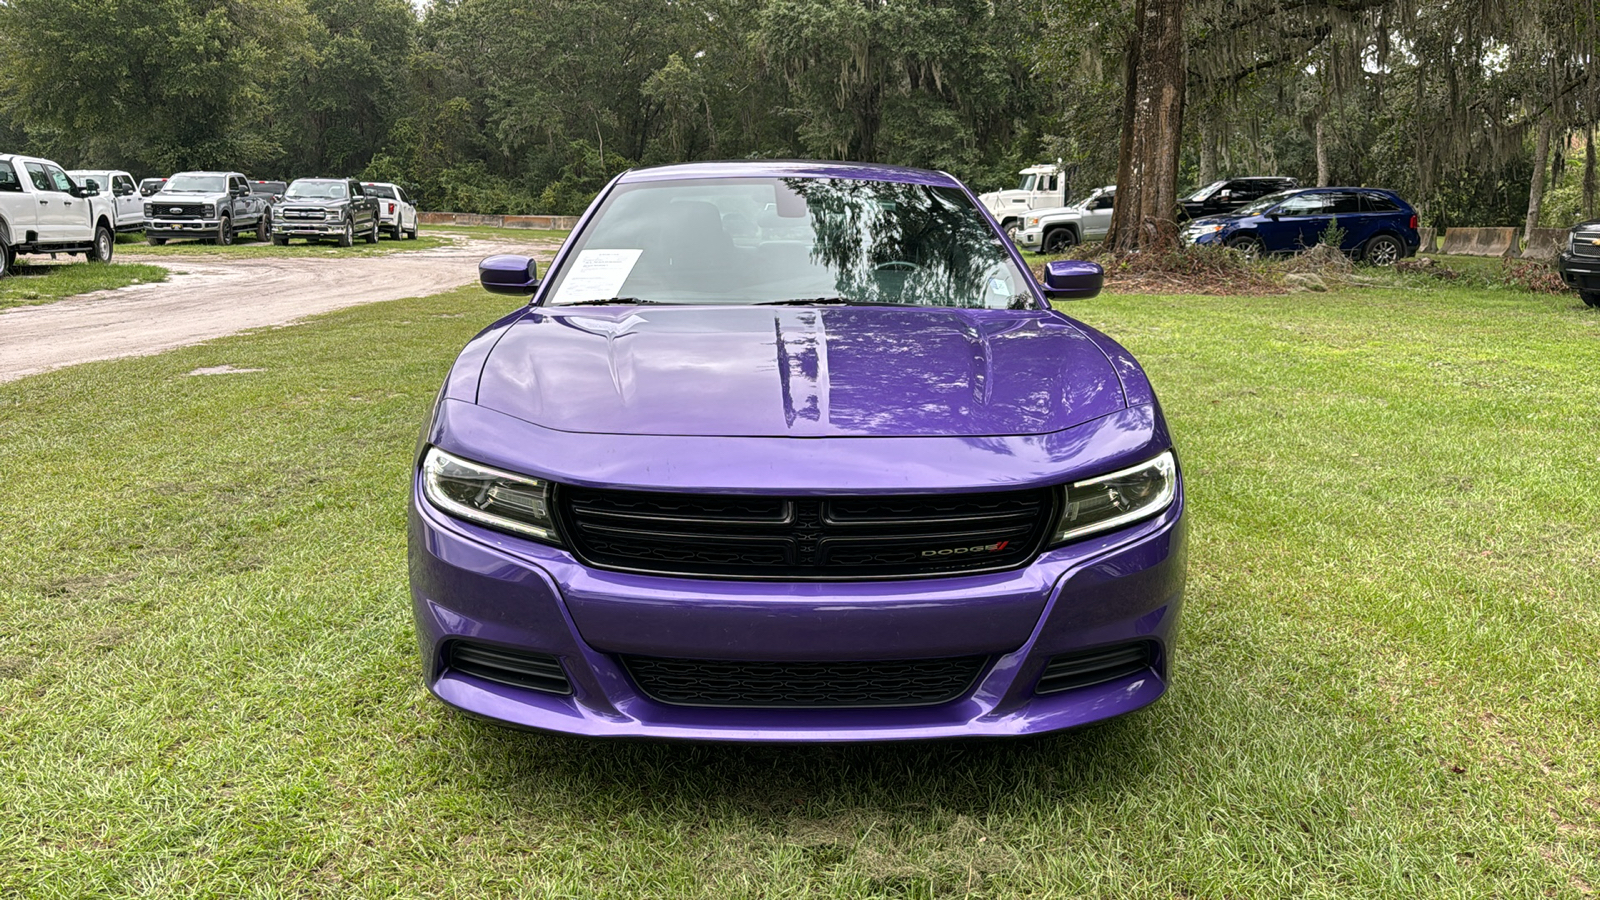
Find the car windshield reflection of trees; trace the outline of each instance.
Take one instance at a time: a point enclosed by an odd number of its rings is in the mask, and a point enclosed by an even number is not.
[[[690,305],[755,304],[878,305],[1032,310],[1037,305],[1021,274],[984,218],[959,189],[851,179],[762,178],[630,186],[611,200],[590,235],[574,250],[635,249],[642,251],[616,296],[648,304],[673,303]],[[559,283],[552,294],[553,306],[596,302],[599,298],[562,297]]]

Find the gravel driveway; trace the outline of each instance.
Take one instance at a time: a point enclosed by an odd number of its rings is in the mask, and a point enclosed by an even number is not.
[[[83,362],[157,353],[253,328],[283,324],[310,315],[361,304],[439,293],[476,280],[478,261],[492,253],[517,252],[549,261],[559,243],[547,241],[515,245],[471,239],[450,247],[365,258],[326,259],[282,257],[228,259],[199,256],[137,260],[169,267],[175,274],[166,282],[82,295],[46,305],[23,307],[0,312],[0,382]]]

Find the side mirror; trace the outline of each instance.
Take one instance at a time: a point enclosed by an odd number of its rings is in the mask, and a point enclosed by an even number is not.
[[[247,187],[235,187],[232,192],[234,196],[242,198],[250,196],[250,189]]]
[[[1072,260],[1047,262],[1042,286],[1048,299],[1056,300],[1089,299],[1099,294],[1103,286],[1104,274],[1102,267],[1096,263]]]
[[[1279,221],[1282,213],[1275,209],[1266,214],[1268,218],[1269,218],[1275,222]]]
[[[482,288],[493,293],[526,296],[533,294],[539,285],[535,259],[514,255],[496,255],[484,259],[479,265],[479,278]]]
[[[71,196],[79,198],[91,198],[99,195],[99,191],[91,186],[74,186],[69,192]]]

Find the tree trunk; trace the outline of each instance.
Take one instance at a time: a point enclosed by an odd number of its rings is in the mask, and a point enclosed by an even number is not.
[[[1314,130],[1315,150],[1317,169],[1317,186],[1322,187],[1329,186],[1330,182],[1329,166],[1325,138],[1324,114],[1319,112],[1315,121]]]
[[[1594,131],[1593,122],[1586,127],[1586,139],[1585,166],[1582,185],[1583,216],[1587,220],[1595,218],[1596,168],[1596,154],[1594,144]]]
[[[1217,164],[1219,136],[1218,110],[1212,109],[1202,113],[1200,124],[1201,139],[1198,181],[1201,186],[1208,185],[1217,179]]]
[[[1105,242],[1117,253],[1174,248],[1177,244],[1177,181],[1187,69],[1183,28],[1184,0],[1137,0],[1134,20],[1137,28],[1138,58],[1130,79],[1131,114],[1125,97],[1124,133],[1111,232]]]
[[[1533,171],[1531,180],[1527,215],[1525,225],[1525,239],[1531,241],[1533,232],[1538,226],[1545,186],[1552,126],[1548,118],[1542,118],[1538,128]]]

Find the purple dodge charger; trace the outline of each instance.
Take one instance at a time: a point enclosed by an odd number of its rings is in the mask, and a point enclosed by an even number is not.
[[[1094,296],[1102,274],[1092,263],[1052,262],[1039,285],[965,186],[946,174],[876,165],[766,161],[666,166],[623,173],[595,200],[544,277],[527,257],[490,257],[479,269],[484,287],[533,299],[471,340],[452,367],[418,447],[409,521],[410,582],[426,684],[446,704],[511,725],[584,735],[751,741],[841,741],[1023,735],[1079,726],[1146,707],[1166,691],[1185,577],[1184,493],[1174,447],[1149,380],[1129,353],[1106,335],[1053,310],[1045,299]]]

